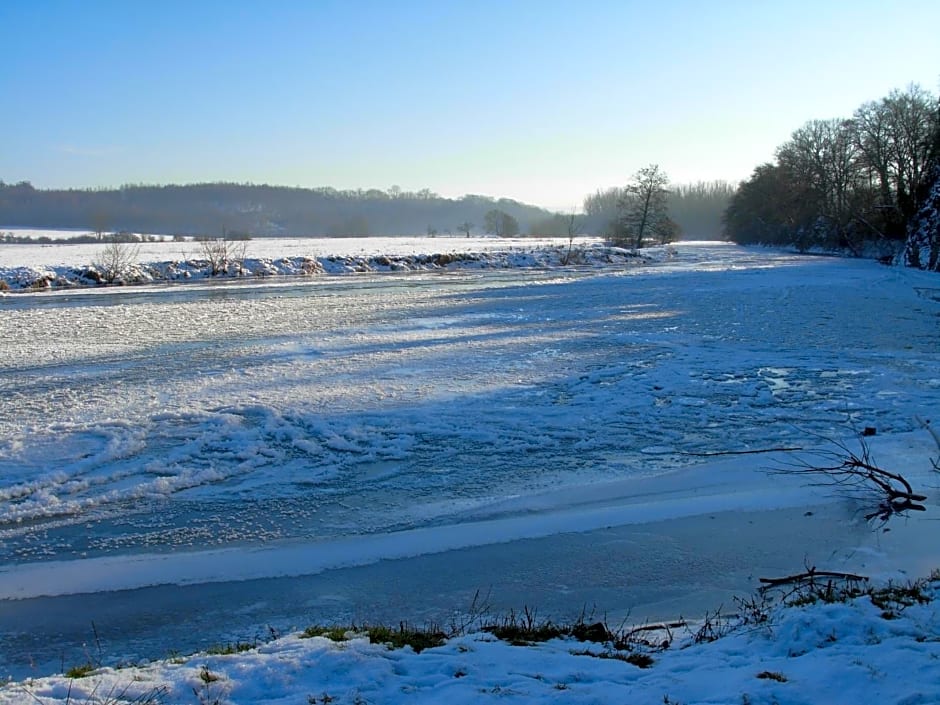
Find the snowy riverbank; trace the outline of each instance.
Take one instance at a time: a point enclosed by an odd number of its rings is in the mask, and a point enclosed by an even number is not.
[[[57,289],[99,286],[110,280],[112,285],[124,285],[213,280],[224,280],[324,274],[480,270],[557,267],[562,266],[621,267],[660,261],[672,255],[672,248],[652,248],[639,252],[607,246],[595,238],[578,238],[573,244],[562,238],[409,238],[269,239],[230,243],[225,258],[208,259],[199,243],[166,241],[119,245],[125,251],[108,253],[103,244],[0,244],[0,281],[11,291]],[[114,260],[121,260],[120,271],[114,271]]]
[[[925,705],[940,702],[937,664],[940,659],[940,579],[910,587],[906,584],[842,602],[815,601],[801,606],[764,606],[757,597],[700,621],[666,630],[636,632],[622,644],[559,638],[526,646],[512,645],[484,631],[457,637],[417,653],[410,647],[392,648],[351,631],[340,642],[295,634],[257,645],[235,645],[216,650],[242,653],[205,653],[116,669],[88,667],[69,676],[45,677],[0,687],[0,705],[65,705],[69,703],[128,705],[184,704],[281,705],[288,703],[378,704],[413,703],[598,703],[631,702],[639,705],[725,703],[789,705],[879,703]]]

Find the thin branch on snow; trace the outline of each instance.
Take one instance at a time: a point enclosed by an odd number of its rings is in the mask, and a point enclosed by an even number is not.
[[[779,452],[790,452],[803,450],[803,447],[771,447],[771,448],[740,450],[719,451],[709,452],[680,452],[681,455],[685,455],[699,457],[709,457],[731,455],[738,455],[757,454]]]

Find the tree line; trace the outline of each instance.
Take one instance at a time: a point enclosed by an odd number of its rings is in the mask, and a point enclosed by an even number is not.
[[[680,238],[684,239],[715,240],[723,238],[723,216],[736,189],[727,181],[696,182],[691,184],[669,185],[665,174],[657,165],[653,164],[636,172],[630,182],[624,186],[599,190],[583,199],[584,224],[585,230],[624,244],[635,243],[639,224],[643,219],[643,210],[653,206],[656,213],[655,232],[647,231],[642,238],[651,237],[653,241],[669,241]]]
[[[393,186],[386,191],[375,189],[338,190],[328,187],[312,189],[221,182],[184,185],[127,185],[113,189],[36,189],[30,182],[0,183],[0,224],[6,227],[65,229],[92,233],[91,239],[103,240],[108,233],[137,232],[198,236],[358,236],[426,233],[430,237],[441,233],[464,235],[487,233],[499,236],[527,235],[569,237],[575,234],[598,235],[623,245],[630,242],[628,216],[638,178],[624,186],[597,192],[584,198],[584,211],[572,222],[571,213],[561,214],[512,200],[470,195],[457,199],[444,198],[426,188],[413,193]],[[680,236],[711,240],[720,237],[721,216],[734,189],[726,182],[701,183],[667,187],[657,186],[646,206],[666,206],[670,224],[660,218],[642,226],[652,241],[669,240]]]
[[[727,236],[734,242],[793,245],[803,250],[811,248],[840,249],[859,255],[872,241],[884,244],[889,252],[904,246],[940,173],[940,104],[937,97],[915,84],[904,90],[895,90],[882,99],[862,104],[851,117],[810,121],[798,129],[776,151],[774,161],[759,165],[733,195],[724,217]],[[929,263],[910,263],[917,267]]]
[[[445,198],[427,189],[411,193],[394,186],[387,190],[337,190],[329,187],[313,189],[228,183],[153,186],[128,185],[115,189],[87,189],[47,190],[34,188],[29,182],[10,184],[0,181],[0,224],[6,227],[20,227],[82,230],[99,234],[125,231],[167,234],[217,236],[244,233],[254,236],[352,236],[454,233],[488,232],[505,235],[528,232],[533,224],[552,216],[549,210],[507,199],[495,199],[478,195],[467,195],[458,199]]]

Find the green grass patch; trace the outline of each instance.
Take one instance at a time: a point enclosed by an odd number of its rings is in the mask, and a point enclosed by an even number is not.
[[[446,634],[438,629],[432,628],[423,629],[410,627],[402,621],[397,628],[390,628],[385,626],[367,627],[365,631],[371,643],[384,644],[393,649],[402,648],[410,646],[416,653],[428,648],[432,648],[443,645],[447,638]]]
[[[515,645],[524,645],[544,642],[558,638],[573,638],[579,641],[587,641],[595,643],[615,642],[618,638],[601,622],[588,622],[584,615],[572,623],[557,623],[547,619],[539,619],[536,610],[527,607],[520,613],[511,610],[506,616],[484,623],[481,627],[482,631],[489,633],[499,639]]]
[[[508,619],[500,623],[484,626],[483,631],[492,634],[496,638],[514,645],[526,645],[544,642],[569,635],[569,628],[547,621],[536,624],[525,624]]]
[[[443,645],[449,635],[435,627],[413,627],[402,621],[397,628],[383,625],[367,626],[327,626],[317,625],[309,627],[300,634],[300,638],[322,637],[337,642],[343,642],[358,636],[365,636],[373,644],[383,644],[393,649],[403,648],[409,646],[416,652]]]
[[[206,650],[207,655],[230,655],[248,652],[257,648],[257,643],[243,642],[237,641],[232,643],[215,645]]]
[[[96,666],[90,663],[83,664],[74,666],[67,670],[64,675],[68,678],[75,679],[85,678],[97,670]]]
[[[305,629],[298,637],[305,639],[317,637],[323,637],[337,642],[346,641],[348,633],[356,631],[354,628],[347,627],[333,626],[313,625]]]
[[[651,667],[656,661],[647,653],[636,651],[615,650],[596,652],[588,650],[572,651],[572,655],[585,656],[608,660],[616,660],[631,664],[639,668],[644,669]]]

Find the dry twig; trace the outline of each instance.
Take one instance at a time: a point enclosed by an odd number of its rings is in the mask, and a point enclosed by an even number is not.
[[[841,442],[835,442],[836,451],[819,451],[813,455],[819,462],[814,464],[802,458],[778,472],[817,475],[822,477],[821,484],[831,485],[846,489],[850,493],[855,492],[876,501],[872,511],[865,515],[866,520],[880,519],[883,523],[893,516],[910,511],[926,511],[926,507],[920,503],[926,500],[926,495],[915,492],[910,484],[902,475],[880,468],[872,458],[869,446],[860,436],[861,452],[857,454]]]

